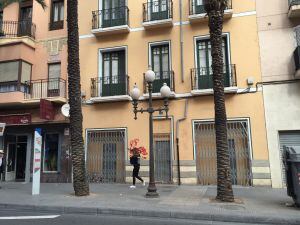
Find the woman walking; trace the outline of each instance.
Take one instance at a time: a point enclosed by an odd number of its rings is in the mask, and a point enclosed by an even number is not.
[[[142,182],[144,187],[145,185],[145,181],[139,176],[140,164],[140,155],[139,150],[135,148],[134,150],[133,148],[133,154],[130,158],[130,162],[133,166],[133,170],[132,174],[133,180],[133,185],[132,185],[129,187],[133,189],[137,187],[135,185],[136,183],[136,178]]]

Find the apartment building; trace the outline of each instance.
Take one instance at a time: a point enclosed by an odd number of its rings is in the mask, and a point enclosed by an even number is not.
[[[131,168],[128,158],[128,143],[137,137],[140,146],[149,147],[148,114],[139,114],[138,119],[134,120],[130,91],[135,83],[143,92],[138,105],[146,109],[149,96],[143,74],[150,68],[157,74],[153,85],[154,107],[164,105],[159,91],[163,83],[167,83],[172,92],[169,104],[170,110],[168,119],[158,113],[154,116],[154,135],[155,173],[156,181],[160,183],[176,183],[180,179],[182,183],[205,185],[216,184],[216,152],[214,128],[214,108],[212,84],[211,49],[207,19],[202,0],[91,0],[87,5],[85,1],[79,1],[80,54],[82,93],[84,100],[83,108],[87,171],[91,182],[113,182],[122,183],[131,181]],[[269,156],[266,135],[262,88],[256,88],[256,83],[261,81],[260,53],[255,1],[249,0],[242,1],[232,0],[225,12],[223,36],[224,70],[224,80],[228,121],[228,140],[234,184],[248,186],[271,185],[269,162]],[[148,160],[141,160],[141,176],[148,177]]]
[[[291,147],[300,146],[300,128],[299,113],[300,105],[299,101],[300,89],[299,77],[300,31],[300,0],[266,0],[264,1],[257,1],[257,17],[261,57],[262,79],[264,81],[263,90],[267,133],[270,163],[272,182],[273,187],[285,187],[285,174],[282,162],[282,154],[283,146],[286,145]]]
[[[70,182],[71,165],[69,161],[69,121],[61,114],[60,107],[67,102],[67,46],[66,9],[64,0],[47,0],[45,10],[35,1],[30,0],[19,3],[14,3],[5,8],[0,10],[0,122],[5,124],[4,134],[0,138],[0,148],[5,150],[5,181],[24,181],[29,182],[32,176],[32,169],[34,130],[41,127],[42,133],[41,182]]]

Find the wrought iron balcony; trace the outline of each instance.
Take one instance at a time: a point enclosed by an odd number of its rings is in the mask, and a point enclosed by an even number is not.
[[[35,38],[36,25],[29,20],[26,20],[22,21],[0,21],[0,38],[7,38],[18,37],[27,36],[33,38]]]
[[[162,20],[172,19],[173,17],[173,4],[172,0],[154,0],[143,4],[143,22],[149,22],[153,21]]]
[[[164,83],[166,83],[170,88],[172,92],[175,92],[174,71],[170,70],[170,71],[157,72],[155,73],[156,77],[153,83],[153,93],[160,93],[160,90]],[[144,94],[147,94],[148,92],[148,85],[145,79],[145,73],[144,76]]]
[[[198,68],[195,68],[191,69],[191,80],[192,90],[197,90],[212,89],[213,87],[213,72],[211,67],[202,67]],[[236,87],[237,83],[236,82],[236,66],[233,64],[229,65],[224,65],[223,69],[224,79],[224,87]]]
[[[300,17],[300,0],[288,0],[289,5],[289,9],[288,16],[290,18]]]
[[[113,8],[94,11],[92,13],[92,29],[96,29],[112,27],[120,26],[125,25],[129,25],[129,10],[127,6],[123,6],[121,7]]]
[[[24,92],[25,99],[30,100],[38,99],[51,98],[67,98],[66,80],[60,78],[56,78],[54,79],[50,79],[32,80],[25,83],[26,89]]]
[[[198,4],[199,0],[189,0],[189,15],[202,14],[206,13],[204,7],[203,3],[202,4]],[[232,9],[232,0],[229,0],[228,3],[227,8],[225,9],[229,10],[227,9]],[[202,2],[204,1],[200,1]]]
[[[195,22],[199,22],[207,20],[207,18],[204,6],[203,1],[195,0],[189,0],[189,19],[191,23]],[[224,12],[224,19],[231,18],[233,13],[232,6],[232,0],[228,0],[228,4],[227,7]]]
[[[128,95],[129,97],[129,76],[125,75],[121,75],[119,76],[109,76],[93,78],[91,80],[91,97],[95,98],[96,97],[104,97],[115,96]]]

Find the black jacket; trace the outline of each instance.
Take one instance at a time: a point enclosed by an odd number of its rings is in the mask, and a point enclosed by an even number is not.
[[[133,165],[139,165],[140,163],[139,157],[137,156],[131,156],[130,159],[130,163]]]

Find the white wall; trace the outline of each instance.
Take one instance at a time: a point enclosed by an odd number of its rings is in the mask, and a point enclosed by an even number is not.
[[[282,187],[282,182],[281,165],[279,152],[280,150],[279,139],[279,135],[278,131],[285,131],[300,130],[300,82],[295,83],[286,84],[270,85],[266,85],[263,87],[265,110],[267,133],[269,153],[270,164],[272,183],[273,188],[278,188]]]

